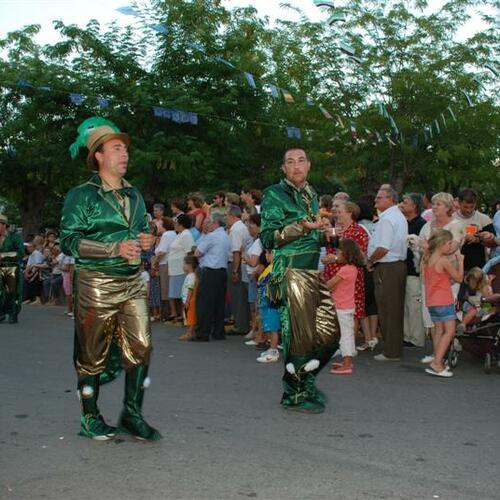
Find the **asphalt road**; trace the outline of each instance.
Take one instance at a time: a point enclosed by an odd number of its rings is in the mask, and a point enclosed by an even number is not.
[[[256,364],[256,351],[244,346],[240,338],[206,344],[177,342],[181,329],[154,324],[154,353],[151,370],[152,384],[146,395],[144,414],[165,436],[160,443],[143,443],[121,436],[110,442],[96,442],[78,436],[79,405],[75,395],[75,377],[72,366],[72,323],[58,307],[26,306],[17,325],[0,324],[0,499],[99,499],[110,500],[203,499],[481,499],[500,499],[500,374],[484,375],[480,361],[464,353],[452,379],[437,379],[426,375],[417,361],[422,351],[406,349],[404,361],[392,364],[378,364],[366,352],[357,358],[353,377],[335,377],[323,372],[317,382],[330,398],[326,413],[318,415],[288,414],[279,405],[282,365]],[[100,408],[110,424],[117,419],[120,411],[124,377],[101,389]]]

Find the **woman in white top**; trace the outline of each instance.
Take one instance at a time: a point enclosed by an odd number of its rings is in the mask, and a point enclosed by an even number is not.
[[[432,210],[434,218],[423,226],[420,232],[419,238],[420,254],[427,247],[427,243],[434,229],[439,228],[445,229],[451,232],[453,236],[453,253],[460,252],[464,237],[464,233],[462,225],[452,217],[455,209],[453,196],[448,193],[441,192],[436,194],[432,197]],[[431,333],[434,343],[433,329],[434,325],[431,319],[425,304],[425,289],[422,282],[422,298],[424,326],[431,329]],[[456,283],[452,285],[452,290],[455,300],[457,297],[460,284]],[[433,355],[422,358],[422,363],[431,363],[433,359]],[[413,244],[410,240],[410,248]],[[411,249],[415,252],[415,248]],[[417,266],[420,263],[416,262]]]
[[[194,242],[190,229],[191,225],[191,220],[189,216],[185,214],[180,214],[174,221],[174,228],[177,234],[171,243],[169,248],[167,260],[169,280],[169,298],[171,315],[171,319],[175,321],[182,321],[182,288],[185,277],[183,266],[185,256],[193,250]]]
[[[168,217],[163,217],[159,220],[158,227],[159,233],[161,237],[160,241],[155,249],[155,254],[158,260],[159,269],[161,308],[161,314],[162,318],[167,319],[174,315],[175,317],[175,311],[169,311],[169,286],[168,263],[168,255],[170,247],[177,234],[174,228],[174,222],[172,218]]]

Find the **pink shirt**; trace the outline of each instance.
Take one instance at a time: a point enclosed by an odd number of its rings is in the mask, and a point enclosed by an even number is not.
[[[451,280],[449,274],[446,272],[437,272],[434,266],[427,265],[424,269],[425,297],[427,307],[438,306],[444,306],[454,304],[454,300],[451,287]]]
[[[355,293],[355,285],[357,274],[357,266],[347,264],[341,267],[335,276],[342,278],[332,292],[332,297],[336,308],[342,310],[354,309],[355,305],[354,295]]]

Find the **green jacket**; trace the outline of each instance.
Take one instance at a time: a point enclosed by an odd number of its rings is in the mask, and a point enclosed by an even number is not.
[[[313,188],[307,184],[304,188],[298,189],[285,179],[278,184],[271,186],[265,190],[262,203],[260,238],[264,248],[273,250],[273,281],[280,281],[288,267],[300,269],[318,269],[320,247],[324,237],[319,230],[307,231],[300,222],[305,219],[314,222],[319,211],[318,197]]]
[[[77,267],[98,271],[112,275],[131,275],[137,273],[139,268],[139,263],[131,263],[119,256],[119,242],[131,239],[137,239],[140,232],[149,232],[149,227],[144,200],[138,190],[125,181],[123,188],[116,190],[125,202],[125,208],[121,205],[120,201],[110,188],[103,187],[101,178],[95,174],[89,181],[73,189],[67,194],[62,213],[60,237],[62,251],[67,255],[73,256]]]
[[[14,263],[20,266],[25,255],[25,249],[24,244],[19,234],[15,233],[8,232],[0,248],[0,253],[9,253],[16,252],[17,257],[7,257],[4,259],[0,259],[0,265],[8,265]]]

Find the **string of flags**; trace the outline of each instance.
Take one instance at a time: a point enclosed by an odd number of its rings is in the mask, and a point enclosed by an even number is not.
[[[457,121],[456,115],[450,105],[446,110],[424,127],[422,131],[426,142],[434,137],[434,130],[437,135],[441,134],[440,120],[443,128],[447,128],[447,122],[445,116],[445,112],[449,113],[453,122]],[[385,118],[388,119],[392,134],[386,134],[387,139],[391,145],[395,145],[394,140],[404,141],[403,134],[399,129],[394,119],[388,112],[383,104],[379,102],[379,114]],[[312,0],[316,6],[321,8],[334,9],[334,13],[328,20],[328,24],[331,25],[335,22],[340,20],[345,21],[345,16],[337,10],[333,2],[321,0]],[[363,60],[356,56],[356,51],[352,46],[345,42],[340,42],[338,47],[342,53],[346,54],[349,59],[361,65]],[[500,65],[495,61],[489,61],[483,65],[487,69],[497,78],[500,76]],[[471,79],[479,86],[480,90],[486,90],[481,75],[476,75]],[[470,108],[474,105],[472,99],[466,90],[460,90]],[[355,123],[351,121],[351,130],[353,137],[353,141],[357,140],[357,135]],[[412,145],[417,146],[419,133],[418,132],[409,139]],[[380,140],[380,134],[375,131],[375,136]],[[369,135],[374,135],[367,129],[364,131]]]

